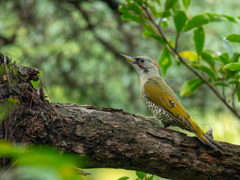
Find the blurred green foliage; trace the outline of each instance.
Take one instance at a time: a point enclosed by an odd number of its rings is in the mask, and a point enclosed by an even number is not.
[[[171,54],[176,56],[174,60],[188,68],[192,72],[199,78],[187,81],[183,84],[180,90],[180,96],[186,96],[195,92],[202,84],[206,84],[209,88],[223,103],[230,111],[240,119],[239,109],[235,105],[236,99],[239,99],[240,89],[239,57],[240,55],[238,52],[233,52],[231,45],[223,39],[223,43],[229,53],[222,52],[218,52],[213,49],[208,49],[204,48],[205,38],[205,26],[210,23],[227,21],[230,23],[234,23],[238,24],[237,18],[227,15],[212,13],[204,13],[198,14],[190,18],[187,18],[187,13],[183,10],[190,6],[186,5],[186,1],[170,0],[164,1],[164,8],[162,3],[158,1],[134,0],[127,0],[118,11],[122,12],[121,18],[126,21],[134,21],[142,25],[145,29],[144,36],[149,36],[161,43],[164,47],[160,56],[159,63],[162,68],[162,73],[164,77],[167,71],[172,65],[172,61]],[[195,52],[191,51],[178,52],[178,44],[180,36],[188,31],[193,30],[193,39],[195,46]],[[176,30],[175,39],[170,38],[165,34],[164,29],[171,29],[168,25],[173,20]],[[232,34],[225,38],[231,42],[235,42],[239,41],[238,35]],[[229,98],[231,98],[231,105],[229,102]]]
[[[12,145],[5,141],[0,141],[0,151],[1,157],[10,157],[12,162],[15,166],[12,170],[10,166],[9,168],[10,172],[6,171],[1,171],[0,177],[5,180],[16,179],[25,179],[23,178],[32,179],[62,179],[77,180],[81,179],[78,172],[74,167],[78,165],[76,157],[71,154],[64,154],[60,156],[60,152],[49,147],[37,146],[25,146],[20,144],[16,145]]]
[[[112,1],[114,5],[104,1],[73,1],[75,4],[68,1],[45,0],[41,1],[1,1],[0,8],[1,12],[0,17],[1,26],[0,39],[0,49],[3,54],[14,58],[19,63],[28,66],[36,67],[43,72],[42,81],[49,90],[54,102],[65,102],[83,104],[92,104],[98,106],[105,106],[123,109],[133,113],[150,114],[141,101],[139,97],[139,87],[137,74],[126,63],[119,55],[122,53],[133,56],[141,55],[145,55],[157,60],[161,52],[162,46],[157,43],[162,40],[155,36],[159,40],[156,42],[150,38],[142,38],[143,27],[135,22],[121,22],[118,10],[119,4],[126,2],[122,0],[116,1]],[[212,23],[205,26],[205,48],[209,49],[210,47],[216,51],[226,51],[221,39],[231,33],[237,32],[238,26],[233,23],[227,23],[227,19],[216,15],[221,13],[224,8],[224,13],[233,16],[237,16],[237,10],[238,2],[228,2],[217,0],[211,2],[205,1],[194,1],[192,0],[188,9],[190,0],[183,3],[188,13],[188,18],[207,12],[209,17],[226,21],[222,23]],[[186,109],[190,111],[192,107],[196,107],[200,111],[204,113],[207,111],[219,111],[226,110],[221,103],[210,103],[217,100],[206,86],[201,86],[198,93],[180,100]],[[190,80],[194,76],[187,69],[181,66],[177,71],[177,63],[172,63],[173,69],[169,69],[165,80],[173,89],[178,95],[181,86],[187,79]],[[191,52],[194,51],[194,42],[192,39],[192,34],[188,31],[179,38],[178,48],[180,52],[187,50]],[[165,33],[169,38],[174,39],[175,32],[174,31],[176,24],[172,21],[167,20],[168,28]],[[175,18],[182,17],[182,24],[177,26],[180,33],[185,23],[183,11],[179,11]],[[144,37],[155,35],[150,29],[145,29]],[[165,11],[165,16],[169,19],[169,14]],[[204,58],[210,54],[206,51]],[[236,44],[233,45],[234,52],[236,48]],[[232,8],[225,8],[226,5]],[[160,2],[164,5],[164,0]]]
[[[240,127],[239,123],[209,89],[198,80],[187,68],[183,66],[170,55],[165,47],[164,41],[150,25],[143,28],[144,21],[140,19],[141,9],[136,4],[122,0],[89,0],[85,1],[35,0],[17,0],[15,1],[0,1],[0,52],[6,56],[13,57],[19,64],[35,67],[42,71],[42,81],[48,89],[52,98],[56,102],[87,104],[98,106],[105,106],[123,109],[128,112],[144,114],[152,114],[144,107],[139,94],[139,80],[137,74],[118,54],[126,54],[131,56],[146,55],[158,61],[162,69],[161,73],[166,76],[165,80],[173,89],[183,105],[189,112],[197,123],[206,131],[212,125],[214,137],[218,140],[240,144]],[[163,17],[161,24],[167,38],[172,46],[176,46],[174,42],[177,33],[179,36],[177,48],[181,55],[189,60],[195,68],[202,72],[214,82],[214,86],[219,86],[220,90],[226,85],[226,96],[232,93],[232,87],[236,80],[230,78],[225,82],[215,82],[216,77],[216,72],[213,68],[215,64],[215,57],[219,59],[217,67],[219,71],[223,66],[219,63],[226,64],[224,68],[229,78],[235,72],[228,71],[237,67],[233,63],[238,63],[239,54],[234,52],[240,49],[238,43],[232,44],[225,40],[225,36],[231,42],[238,42],[239,26],[236,18],[239,14],[240,1],[208,0],[184,0],[180,1],[174,0],[160,0],[148,1],[152,4],[149,8],[155,18]],[[54,170],[44,165],[39,171],[35,169],[38,164],[25,163],[19,164],[24,169],[32,168],[34,173],[45,172],[45,175],[55,173],[51,178],[42,177],[44,179],[59,179],[58,168]],[[135,22],[125,22],[121,21],[118,9],[121,4],[122,19],[137,21]],[[194,62],[198,58],[206,63],[200,65]],[[22,153],[22,148],[13,150],[17,152],[14,157]],[[184,95],[190,95],[183,98],[179,97],[180,92]],[[237,91],[238,99],[240,96],[240,91]],[[36,150],[39,156],[43,155]],[[197,93],[192,93],[198,89]],[[239,102],[235,102],[237,107]],[[87,179],[92,179],[90,175]],[[98,173],[104,172],[100,170]]]
[[[240,35],[238,34],[231,34],[227,36],[226,40],[228,40],[233,43],[236,42],[236,43],[240,43]]]

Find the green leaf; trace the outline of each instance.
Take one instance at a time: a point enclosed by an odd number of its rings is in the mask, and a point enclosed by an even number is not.
[[[237,79],[235,79],[231,81],[230,80],[228,84],[236,84],[240,83],[240,80],[238,76]]]
[[[223,62],[224,65],[228,64],[229,62],[230,64],[230,60],[229,57],[227,53],[224,53],[219,56],[218,57],[221,62]]]
[[[135,14],[141,15],[139,14],[141,14],[141,10],[139,6],[134,3],[133,3],[128,6],[129,10],[131,10],[135,12]]]
[[[239,60],[240,54],[235,52],[232,57],[231,60],[231,62],[238,62]]]
[[[173,5],[179,0],[167,0],[165,4],[165,10],[167,10],[173,7]]]
[[[122,4],[122,6],[121,4],[118,10],[120,10],[118,11],[123,13],[127,11],[128,11],[126,4]]]
[[[238,24],[237,20],[235,18],[231,16],[225,15],[221,15],[224,17],[230,22],[232,22]]]
[[[168,22],[164,20],[162,22],[162,27],[165,29],[169,28],[168,27]],[[164,19],[165,19],[165,18],[164,17]]]
[[[38,79],[39,80],[35,81],[31,80],[31,83],[36,90],[40,81],[41,75],[42,77],[42,71],[40,71],[38,75],[37,73]]]
[[[161,1],[159,0],[149,0],[152,2],[157,2],[157,3],[161,8]]]
[[[175,42],[171,40],[169,40],[169,44],[173,47],[175,47]]]
[[[239,86],[240,88],[239,84],[236,92],[239,103],[240,101],[240,90]]]
[[[230,79],[234,78],[235,74],[235,72],[239,72],[237,71],[235,71],[227,70],[225,77],[225,79],[229,80]]]
[[[206,73],[214,79],[217,79],[217,76],[214,71],[207,67],[203,65],[200,65],[196,64],[198,65],[194,65],[192,66]]]
[[[230,57],[232,57],[233,53],[232,47],[230,42],[225,40],[223,40],[223,45],[226,49]]]
[[[144,2],[144,0],[132,0],[135,2],[139,4],[143,4]]]
[[[240,62],[236,62],[234,63],[230,63],[226,65],[222,68],[223,70],[228,69],[232,71],[240,70]]]
[[[126,180],[131,178],[129,177],[125,176],[118,179],[119,180]]]
[[[78,180],[85,180],[83,177],[79,176],[80,179]]]
[[[126,5],[127,4],[122,4],[120,8],[119,7],[119,11],[123,13],[133,11],[134,13],[139,15],[140,13],[141,15],[141,10],[139,6],[135,3],[129,3]]]
[[[134,21],[144,25],[145,24],[143,20],[138,17],[138,16],[128,12],[121,15],[122,20],[127,21]]]
[[[205,52],[209,54],[213,57],[216,57],[217,56],[217,52],[214,51],[210,49],[204,49],[204,53]]]
[[[146,173],[138,171],[136,171],[136,175],[139,177],[137,178],[144,179],[146,175]]]
[[[220,82],[216,82],[215,84],[214,82],[214,86],[230,86],[228,84]]]
[[[236,43],[234,42],[240,43],[240,35],[238,34],[231,34],[227,36],[226,40],[230,41],[232,43]]]
[[[41,166],[56,167],[65,166],[73,163],[74,162],[72,158],[62,158],[59,156],[57,151],[56,151],[52,148],[47,147],[41,148],[41,149],[36,146],[34,147],[28,147],[28,153],[23,154],[22,157],[18,160],[17,164],[20,165],[34,165]],[[41,160],[44,159],[44,161]]]
[[[174,21],[177,32],[178,33],[180,33],[185,25],[187,20],[187,16],[186,16],[185,12],[181,11],[178,11],[174,16]]]
[[[190,61],[194,61],[198,59],[198,57],[196,53],[192,51],[184,51],[180,53],[180,57],[181,56],[188,59]]]
[[[181,10],[181,7],[179,1],[178,1],[173,5],[172,9],[174,13]]]
[[[202,27],[198,27],[198,28],[194,30],[194,38],[196,53],[197,51],[198,55],[200,55],[203,49],[204,45],[205,36],[204,29]]]
[[[208,15],[209,18],[211,22],[216,22],[227,21],[226,18],[225,18],[222,16],[218,14],[214,13],[206,13],[204,14]]]
[[[76,157],[70,154],[65,154],[61,157],[59,156],[59,152],[53,149],[54,148],[45,147],[41,147],[41,149],[36,146],[32,147],[28,147],[28,152],[21,155],[21,156],[16,163],[16,165],[25,165],[36,166],[54,168],[58,172],[61,177],[61,179],[77,179],[75,178],[79,176],[78,175],[73,167],[76,167],[77,165]]]
[[[153,174],[152,176],[151,176],[145,180],[153,180],[154,176]]]
[[[201,54],[202,61],[203,59],[205,61],[211,66],[212,70],[215,70],[215,66],[214,68],[215,64],[215,61],[213,57],[212,58],[211,54],[206,51],[203,51]]]
[[[165,45],[166,44],[162,38],[161,37],[157,35],[151,27],[147,25],[145,25],[144,28],[145,30],[143,34],[143,37],[146,37],[144,38],[148,37],[148,36],[153,38],[160,42],[161,44]]]
[[[197,89],[203,84],[205,83],[200,79],[198,78],[188,81],[186,81],[182,86],[180,90],[180,96],[187,96],[195,92],[196,92]]]
[[[171,53],[165,48],[163,48],[160,55],[159,60],[158,62],[162,69],[162,73],[165,78],[166,73],[168,68],[171,67],[172,63]]]
[[[182,0],[185,10],[185,11],[189,8],[191,0]]]
[[[25,179],[40,180],[57,180],[62,179],[59,175],[55,168],[51,167],[42,167],[31,165],[23,165],[19,166],[14,166],[16,171],[19,171],[17,178],[9,178],[12,179],[16,179],[21,180]],[[73,178],[70,180],[84,180],[80,177],[81,178],[77,178],[76,175],[74,179]],[[13,176],[15,176],[14,174]]]
[[[191,30],[193,28],[201,26],[205,24],[208,24],[210,21],[209,17],[205,14],[201,14],[201,15],[194,16],[193,18],[188,21],[187,25],[186,25],[184,30],[185,32]]]
[[[209,16],[211,22],[218,22],[225,21],[232,22],[238,24],[235,18],[227,15],[222,15],[214,13],[204,13]]]
[[[163,18],[164,17],[168,17],[172,15],[170,11],[169,10],[165,10],[162,14],[161,17]]]
[[[21,145],[13,145],[5,141],[0,141],[0,156],[7,157],[11,156],[16,157],[22,154],[26,151],[26,147],[25,147]]]

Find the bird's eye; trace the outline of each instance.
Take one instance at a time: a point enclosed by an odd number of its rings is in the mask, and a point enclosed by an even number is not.
[[[141,63],[144,63],[144,59],[141,59]]]

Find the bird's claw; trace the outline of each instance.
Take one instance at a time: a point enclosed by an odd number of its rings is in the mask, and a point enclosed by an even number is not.
[[[205,133],[213,139],[213,137],[212,130],[213,132],[212,127],[210,127],[208,131]]]
[[[137,117],[141,117],[146,119],[151,120],[157,119],[156,116],[145,116],[138,113],[136,115]]]
[[[156,116],[145,116],[140,114],[136,114],[137,117],[140,117],[146,119],[153,125],[158,125],[160,124],[155,121],[153,120],[157,119]]]

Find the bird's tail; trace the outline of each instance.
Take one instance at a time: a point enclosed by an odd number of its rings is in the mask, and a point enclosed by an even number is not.
[[[192,125],[193,125],[193,127],[192,132],[195,133],[195,134],[202,143],[208,145],[213,148],[219,151],[224,154],[222,150],[220,149],[223,149],[223,146],[219,143],[217,141],[213,140],[213,138],[209,136],[210,135],[204,133],[202,129],[194,122]]]
[[[198,138],[202,143],[206,144],[215,149],[222,152],[224,154],[222,150],[220,150],[224,148],[223,147],[221,144],[214,140],[208,135],[203,133],[199,135],[200,134],[195,133]]]

